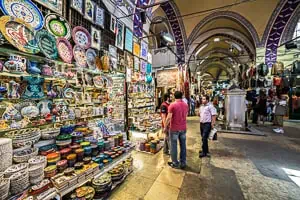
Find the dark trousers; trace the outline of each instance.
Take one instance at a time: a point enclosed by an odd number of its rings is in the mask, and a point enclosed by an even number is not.
[[[209,153],[208,143],[208,139],[211,129],[211,123],[200,123],[200,130],[202,138],[202,152],[205,154]]]

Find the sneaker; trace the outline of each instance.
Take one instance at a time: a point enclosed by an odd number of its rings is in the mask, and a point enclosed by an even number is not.
[[[284,130],[282,128],[281,130],[280,128],[279,133],[284,134]]]
[[[274,132],[279,133],[280,133],[281,129],[279,128],[275,128],[277,129],[273,129]]]
[[[204,153],[202,153],[198,156],[201,158],[206,157],[210,157],[210,154]]]
[[[168,165],[173,168],[178,169],[179,169],[179,165],[176,165],[172,162],[168,162]]]

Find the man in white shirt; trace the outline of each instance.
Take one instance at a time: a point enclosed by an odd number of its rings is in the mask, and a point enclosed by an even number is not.
[[[216,109],[209,101],[209,96],[203,96],[202,99],[202,104],[200,107],[199,113],[200,115],[200,130],[202,138],[202,151],[199,156],[200,158],[209,156],[208,139],[211,129],[214,128],[216,120],[217,113]]]

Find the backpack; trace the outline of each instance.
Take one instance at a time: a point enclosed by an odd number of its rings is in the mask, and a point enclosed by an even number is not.
[[[267,65],[264,63],[262,63],[258,65],[257,68],[257,73],[261,76],[265,76],[269,73],[269,69]]]

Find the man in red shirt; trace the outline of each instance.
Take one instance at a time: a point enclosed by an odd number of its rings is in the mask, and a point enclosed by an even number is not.
[[[160,108],[161,112],[162,125],[163,131],[165,135],[164,136],[164,148],[163,150],[164,154],[170,155],[169,154],[169,127],[166,127],[166,131],[164,131],[166,121],[168,113],[168,108],[170,104],[170,94],[165,94],[164,97],[164,102],[162,103]]]
[[[170,125],[170,132],[169,132],[171,156],[172,162],[168,162],[169,165],[173,168],[179,168],[179,167],[183,169],[186,167],[186,131],[187,127],[186,122],[186,118],[188,114],[188,106],[182,99],[183,95],[181,91],[176,91],[174,95],[175,97],[175,102],[170,105],[168,109],[168,114],[167,119],[165,124],[166,126]],[[180,148],[180,162],[178,161],[177,154],[177,140],[179,140]],[[165,131],[167,130],[165,127]]]

